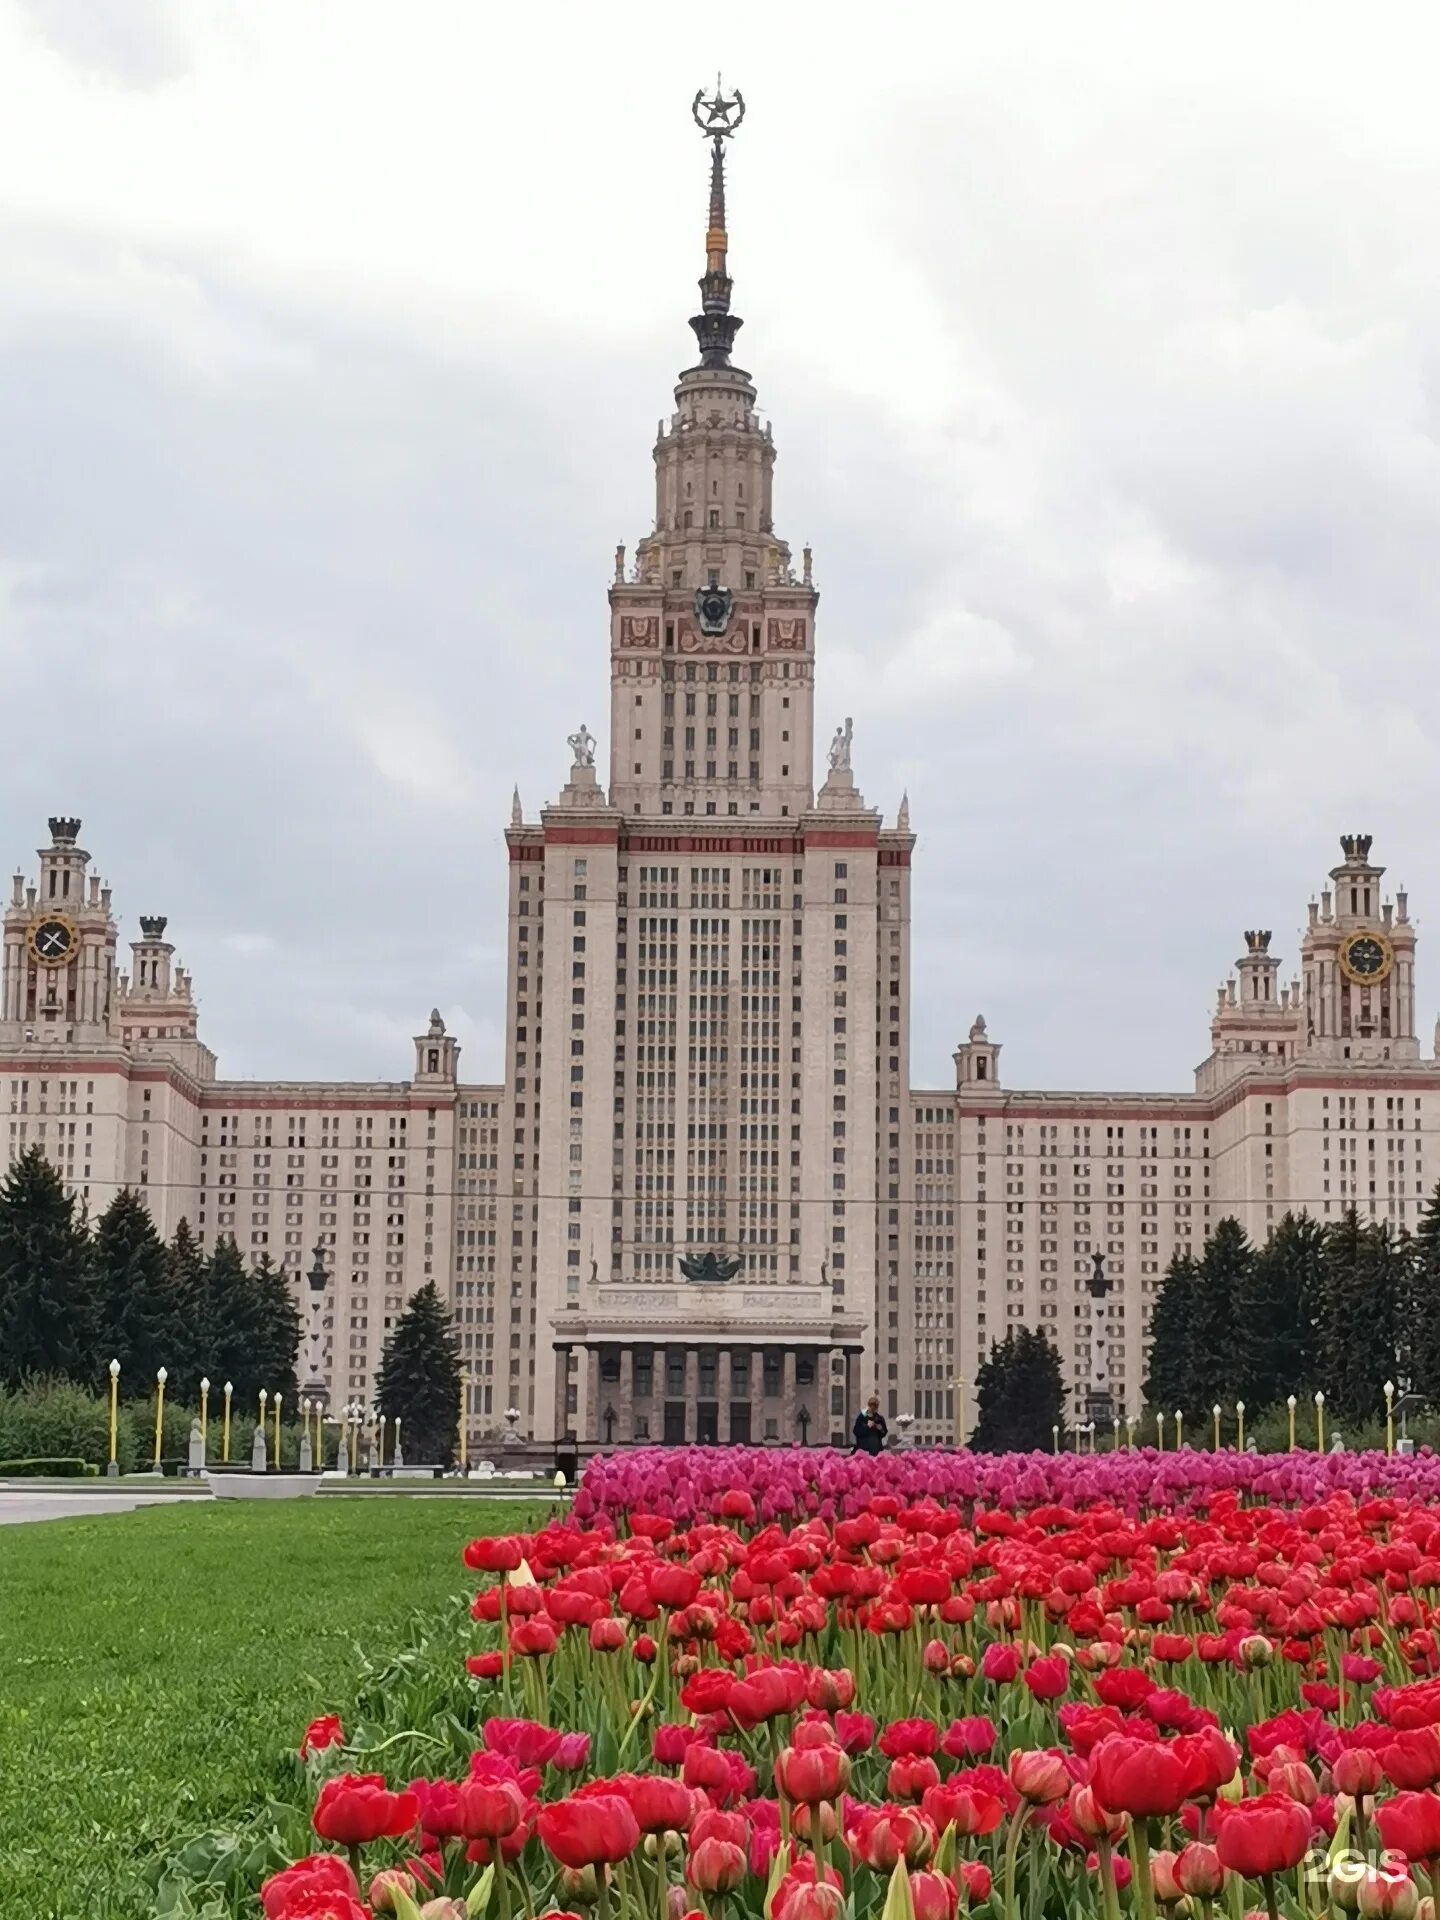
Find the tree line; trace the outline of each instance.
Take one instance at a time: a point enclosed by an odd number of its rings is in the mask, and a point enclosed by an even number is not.
[[[1323,1224],[1306,1213],[1287,1213],[1263,1244],[1252,1243],[1233,1216],[1221,1219],[1199,1257],[1176,1255],[1168,1268],[1152,1314],[1146,1397],[1157,1410],[1184,1412],[1188,1422],[1208,1421],[1212,1405],[1244,1400],[1247,1418],[1283,1404],[1292,1392],[1303,1402],[1323,1390],[1328,1417],[1339,1423],[1369,1423],[1384,1415],[1384,1384],[1405,1382],[1424,1404],[1440,1407],[1440,1192],[1438,1187],[1412,1235],[1384,1220],[1365,1220],[1354,1210]]]
[[[262,1387],[294,1401],[301,1320],[289,1283],[267,1254],[248,1265],[232,1238],[223,1238],[206,1257],[183,1218],[169,1244],[160,1238],[141,1195],[122,1189],[93,1225],[38,1146],[19,1157],[0,1187],[0,1386],[17,1386],[33,1378],[65,1378],[94,1391],[108,1391],[109,1362],[119,1360],[121,1393],[128,1397],[151,1394],[161,1365],[167,1369],[167,1393],[194,1404],[205,1375],[217,1392],[228,1379],[240,1405],[251,1406]]]

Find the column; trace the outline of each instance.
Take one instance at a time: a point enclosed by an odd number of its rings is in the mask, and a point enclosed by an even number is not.
[[[687,1345],[684,1350],[684,1374],[685,1440],[690,1441],[696,1437],[698,1395],[698,1349]]]
[[[567,1394],[569,1371],[570,1345],[556,1345],[555,1352],[555,1374],[553,1394],[554,1432],[557,1442],[562,1441],[570,1428],[567,1406]]]
[[[796,1354],[790,1347],[782,1347],[780,1355],[779,1437],[781,1446],[790,1446],[798,1437],[796,1418],[797,1403]]]
[[[844,1351],[844,1375],[845,1409],[842,1419],[836,1423],[848,1438],[856,1415],[859,1411],[857,1381],[859,1350],[847,1347]]]
[[[579,1397],[579,1413],[576,1424],[576,1430],[582,1438],[593,1442],[603,1439],[603,1428],[599,1418],[600,1406],[599,1353],[594,1347],[587,1346],[585,1350],[584,1379]]]
[[[730,1405],[732,1398],[732,1349],[723,1345],[717,1349],[716,1372],[716,1394],[718,1406],[717,1423],[717,1439],[722,1445],[730,1440]]]
[[[623,1346],[620,1353],[619,1401],[616,1410],[619,1417],[615,1425],[615,1435],[617,1442],[629,1442],[635,1439],[635,1402],[634,1381],[635,1377],[634,1350],[632,1346]]]

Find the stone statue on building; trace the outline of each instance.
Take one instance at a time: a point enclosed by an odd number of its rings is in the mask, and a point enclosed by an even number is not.
[[[567,743],[572,750],[574,767],[594,767],[594,750],[597,743],[595,737],[590,734],[586,724],[582,723],[580,729],[567,737]]]
[[[828,752],[829,765],[832,771],[849,771],[851,767],[851,757],[853,734],[853,719],[847,716],[842,725],[836,729]]]
[[[682,1273],[688,1281],[704,1284],[723,1284],[734,1278],[741,1265],[739,1257],[723,1255],[712,1250],[697,1256],[680,1256],[679,1263]]]

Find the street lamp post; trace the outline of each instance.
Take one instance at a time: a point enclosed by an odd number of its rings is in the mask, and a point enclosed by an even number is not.
[[[1295,1422],[1297,1403],[1297,1396],[1292,1393],[1287,1396],[1288,1424],[1288,1438],[1289,1450],[1293,1452],[1296,1446],[1296,1427]]]
[[[208,1458],[208,1398],[210,1386],[209,1378],[205,1375],[200,1382],[200,1421],[202,1448]]]
[[[1245,1404],[1243,1400],[1237,1399],[1236,1404],[1237,1428],[1237,1452],[1243,1453],[1245,1449],[1244,1434],[1244,1422]]]
[[[1314,1396],[1314,1401],[1316,1412],[1317,1451],[1324,1451],[1324,1394],[1322,1390],[1317,1390]]]
[[[109,1416],[109,1456],[107,1470],[107,1477],[119,1477],[117,1449],[118,1427],[118,1382],[121,1369],[119,1359],[112,1359],[108,1368],[110,1383]]]
[[[1214,1433],[1213,1446],[1217,1453],[1221,1447],[1221,1429],[1222,1409],[1218,1402],[1212,1406],[1213,1433]]]
[[[1113,1284],[1105,1270],[1105,1255],[1098,1247],[1092,1253],[1092,1271],[1084,1282],[1093,1302],[1091,1318],[1091,1379],[1086,1412],[1091,1423],[1102,1425],[1112,1418],[1114,1409],[1110,1383],[1110,1367],[1106,1300]]]
[[[222,1464],[228,1464],[230,1455],[230,1436],[233,1383],[227,1380],[224,1385],[224,1406],[222,1436]]]
[[[328,1386],[324,1372],[323,1333],[324,1301],[329,1279],[323,1243],[318,1240],[313,1250],[313,1261],[307,1276],[309,1320],[306,1342],[307,1377],[302,1390],[322,1413],[328,1404]]]
[[[167,1369],[162,1366],[157,1371],[156,1379],[157,1385],[154,1445],[154,1468],[157,1473],[161,1471],[163,1436],[163,1414],[165,1386],[168,1376]]]
[[[468,1473],[468,1428],[470,1376],[467,1371],[462,1370],[460,1378],[458,1448],[459,1466],[462,1477]]]
[[[1394,1449],[1394,1399],[1395,1389],[1394,1382],[1387,1379],[1383,1388],[1386,1406],[1386,1456],[1393,1455]]]

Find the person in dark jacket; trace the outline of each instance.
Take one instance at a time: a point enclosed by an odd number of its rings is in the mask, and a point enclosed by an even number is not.
[[[883,1450],[888,1430],[887,1424],[880,1411],[880,1401],[878,1395],[871,1395],[865,1410],[856,1416],[853,1429],[856,1450],[872,1455],[877,1455]]]

